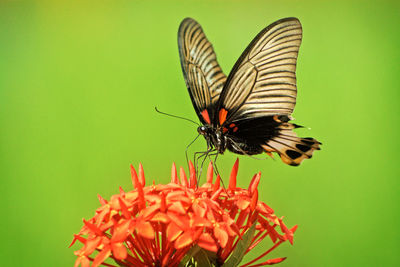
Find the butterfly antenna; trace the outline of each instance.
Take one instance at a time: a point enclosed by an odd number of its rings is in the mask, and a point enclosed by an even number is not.
[[[159,111],[156,106],[155,108],[156,112],[160,113],[161,114],[177,118],[189,121],[199,126],[200,126],[200,124],[190,119],[174,115]]]

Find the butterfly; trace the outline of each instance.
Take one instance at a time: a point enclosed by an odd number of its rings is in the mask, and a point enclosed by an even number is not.
[[[296,103],[297,90],[295,73],[298,53],[302,38],[302,27],[300,21],[296,18],[287,18],[281,19],[264,28],[251,42],[236,62],[227,78],[219,65],[212,45],[208,40],[199,23],[191,18],[186,18],[181,22],[178,33],[178,44],[181,64],[184,77],[193,106],[202,124],[198,129],[198,133],[204,136],[207,142],[207,153],[213,151],[217,154],[223,154],[227,149],[232,152],[245,155],[253,155],[265,152],[272,157],[272,152],[277,153],[283,162],[289,165],[297,166],[305,159],[311,158],[314,150],[319,150],[320,142],[313,138],[301,138],[292,130],[301,126],[289,122]]]

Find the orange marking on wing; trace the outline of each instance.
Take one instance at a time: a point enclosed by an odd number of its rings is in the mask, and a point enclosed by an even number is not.
[[[230,128],[234,128],[236,125],[233,123],[232,122],[229,126]]]
[[[228,132],[228,128],[224,127],[223,128],[223,133],[224,133]]]
[[[273,159],[274,159],[274,155],[270,152],[265,151],[267,152],[265,153],[268,155]]]
[[[273,160],[274,158],[274,154],[273,156],[272,152],[276,152],[276,151],[267,145],[262,145],[262,146],[268,156],[269,155]]]
[[[238,129],[238,127],[235,127],[233,130],[233,132],[236,132]]]
[[[266,152],[276,152],[276,150],[267,145],[261,145]]]
[[[227,115],[228,111],[226,109],[222,108],[219,112],[219,119],[220,125],[224,125],[223,124],[226,120]]]
[[[211,124],[211,123],[208,112],[205,108],[201,113],[202,116],[206,123]]]

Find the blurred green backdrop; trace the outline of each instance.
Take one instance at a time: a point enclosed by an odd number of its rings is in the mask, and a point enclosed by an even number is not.
[[[82,218],[90,218],[99,204],[97,198],[98,193],[107,199],[118,191],[120,184],[126,191],[131,188],[129,164],[143,162],[148,182],[168,182],[172,161],[185,166],[184,149],[196,135],[196,125],[155,114],[154,105],[164,111],[197,119],[183,81],[177,50],[177,28],[182,19],[189,16],[199,21],[214,46],[223,70],[227,73],[248,43],[263,28],[277,19],[290,16],[297,16],[303,24],[304,34],[298,64],[298,101],[294,115],[297,123],[311,127],[299,131],[299,135],[315,137],[323,143],[322,150],[296,168],[269,159],[264,162],[240,156],[239,185],[246,186],[254,173],[262,171],[260,198],[272,206],[278,215],[284,215],[288,226],[299,225],[294,246],[286,244],[271,255],[289,257],[281,266],[399,266],[399,164],[396,159],[399,150],[398,131],[400,68],[400,5],[398,1],[245,1],[21,1],[0,1],[0,176],[0,196],[2,205],[0,254],[2,266],[72,266],[75,259],[73,251],[81,247],[66,248],[82,225]],[[227,153],[219,159],[219,167],[225,180],[237,155]],[[191,152],[204,150],[206,141],[200,140],[191,148]]]

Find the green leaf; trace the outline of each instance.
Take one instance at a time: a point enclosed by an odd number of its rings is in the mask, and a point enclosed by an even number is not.
[[[202,248],[197,254],[196,252],[195,259],[196,263],[197,261],[197,266],[202,267],[211,267],[215,266],[210,261],[210,259],[207,253]]]
[[[188,264],[192,259],[195,254],[201,249],[199,246],[195,245],[190,249],[182,259],[179,265],[179,267],[184,267],[188,266]]]
[[[114,260],[115,263],[118,264],[119,267],[127,267],[128,265],[120,261]]]
[[[214,254],[209,254],[208,252],[196,245],[195,244],[188,252],[184,257],[181,262],[180,261],[179,267],[190,267],[194,266],[201,267],[212,267],[216,266],[211,262],[215,261],[216,256],[214,252]]]
[[[234,250],[231,255],[228,259],[222,266],[223,267],[234,267],[238,266],[241,262],[244,256],[246,251],[250,245],[255,233],[256,223],[256,221],[246,232],[238,242]]]

